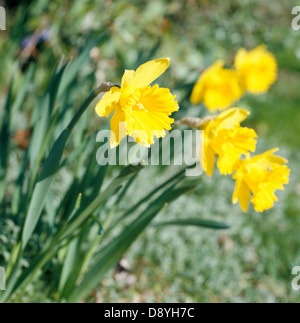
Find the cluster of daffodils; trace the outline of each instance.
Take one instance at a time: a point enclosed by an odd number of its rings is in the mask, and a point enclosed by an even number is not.
[[[214,171],[216,160],[219,171],[224,175],[231,175],[236,180],[236,184],[233,196],[233,203],[239,202],[243,210],[247,211],[250,199],[256,211],[261,212],[272,207],[277,198],[274,191],[284,189],[283,185],[288,183],[290,171],[286,165],[287,160],[273,154],[279,149],[272,149],[260,155],[251,157],[250,153],[256,150],[257,133],[253,130],[239,125],[250,115],[248,110],[237,108],[228,108],[246,92],[257,94],[266,92],[275,81],[277,77],[277,64],[273,54],[267,51],[264,44],[250,51],[239,49],[234,61],[234,69],[225,69],[223,61],[218,61],[201,74],[194,87],[191,96],[191,102],[197,105],[201,100],[210,111],[224,110],[217,116],[201,125],[199,129],[204,130],[202,141],[204,155],[199,157],[203,168],[207,175],[211,176]]]
[[[203,168],[207,175],[212,176],[217,158],[217,166],[221,174],[226,175],[231,175],[236,181],[235,190],[233,196],[233,203],[239,202],[243,211],[247,211],[250,200],[253,204],[256,211],[261,212],[272,207],[277,198],[274,191],[284,189],[283,185],[288,183],[290,171],[286,165],[287,160],[273,154],[279,149],[272,149],[262,154],[251,157],[250,152],[255,152],[257,135],[255,131],[246,127],[241,127],[240,124],[249,114],[248,110],[237,108],[231,108],[222,112],[215,118],[202,124],[199,129],[204,130],[203,135],[202,142],[204,146],[204,156],[200,156],[200,160]]]
[[[246,92],[257,94],[266,92],[272,84],[276,81],[277,75],[277,65],[276,60],[273,54],[267,51],[265,46],[262,45],[250,51],[241,48],[236,55],[233,69],[228,69],[224,67],[225,63],[223,60],[219,60],[207,69],[201,74],[194,87],[190,99],[193,104],[197,104],[203,102],[210,111],[223,110],[231,106],[235,102],[239,100]]]
[[[202,99],[210,110],[224,110],[217,116],[201,124],[203,150],[205,154],[200,156],[200,161],[205,172],[209,177],[213,174],[216,162],[221,174],[230,175],[237,181],[233,197],[233,203],[240,202],[242,209],[246,211],[251,200],[256,211],[261,212],[272,207],[276,200],[275,191],[279,189],[283,190],[283,185],[288,183],[290,171],[286,165],[287,161],[283,158],[275,155],[277,148],[251,158],[250,152],[254,152],[256,148],[257,135],[254,130],[240,125],[249,115],[248,110],[237,108],[227,108],[247,91],[254,93],[265,92],[276,79],[277,69],[276,61],[272,54],[266,51],[265,46],[261,46],[249,52],[241,48],[235,59],[235,70],[225,69],[223,61],[218,61],[201,75],[192,92],[191,101],[198,104]],[[96,113],[101,117],[108,117],[112,115],[110,125],[112,135],[110,143],[111,148],[118,146],[121,140],[127,136],[133,137],[137,143],[147,147],[154,143],[154,137],[163,138],[166,134],[166,130],[171,130],[174,120],[170,117],[172,113],[178,110],[178,103],[168,89],[150,84],[169,68],[170,58],[164,58],[147,62],[139,67],[136,71],[126,69],[120,87],[114,86],[101,98],[96,107]]]

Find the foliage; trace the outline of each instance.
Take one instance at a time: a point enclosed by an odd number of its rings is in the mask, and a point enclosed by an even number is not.
[[[299,142],[299,116],[297,86],[299,79],[299,61],[297,57],[296,35],[288,31],[290,12],[289,3],[269,5],[267,1],[171,1],[61,1],[35,0],[29,5],[24,1],[10,11],[12,19],[8,21],[8,33],[1,35],[0,46],[2,65],[0,98],[4,108],[0,110],[1,129],[0,212],[0,265],[8,266],[8,282],[6,294],[1,294],[2,301],[27,301],[98,300],[93,293],[86,297],[101,281],[101,300],[112,301],[127,300],[152,301],[283,301],[300,299],[290,288],[290,272],[292,267],[299,264],[298,252],[299,248],[299,174],[297,166],[300,160],[297,150]],[[230,64],[238,47],[252,48],[261,43],[267,43],[270,50],[275,52],[280,66],[279,81],[268,94],[258,97],[246,97],[238,104],[253,111],[248,123],[267,139],[258,147],[261,151],[273,145],[281,145],[291,162],[292,180],[288,190],[280,195],[281,203],[274,209],[261,216],[251,211],[245,216],[230,203],[230,184],[226,178],[209,180],[204,177],[196,184],[188,181],[173,169],[99,168],[95,160],[95,136],[101,122],[83,102],[90,92],[104,81],[118,81],[124,68],[135,68],[149,59],[172,55],[171,71],[160,82],[175,89],[181,108],[176,117],[191,115],[202,117],[206,113],[204,108],[190,106],[189,97],[200,70],[208,66],[216,59],[227,57]],[[129,262],[138,279],[134,287],[105,274],[115,266],[133,242],[160,210],[160,219],[137,240],[128,254]],[[216,226],[203,219],[230,224],[230,231],[217,233],[184,226],[178,229],[159,225],[182,220],[191,222],[191,217],[198,219],[196,224]],[[21,44],[25,38],[41,31],[40,27],[51,30],[49,41],[39,43],[28,56]],[[66,134],[68,124],[79,109],[87,109],[77,122],[71,135]],[[196,196],[188,195],[177,199],[174,205],[165,205],[179,195],[196,189]],[[63,55],[74,60],[63,59],[58,63]],[[91,93],[90,102],[96,94]]]

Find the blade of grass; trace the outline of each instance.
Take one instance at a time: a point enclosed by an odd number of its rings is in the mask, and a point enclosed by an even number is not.
[[[103,241],[104,233],[110,225],[118,209],[120,203],[125,196],[126,192],[133,183],[139,173],[138,172],[132,176],[128,181],[124,188],[119,195],[113,207],[110,208],[109,213],[103,223],[103,227],[99,222],[100,228],[104,232],[101,234],[97,233],[90,247],[84,256],[81,258],[72,274],[72,279],[69,279],[64,289],[63,293],[61,293],[60,300],[68,298],[71,293],[75,287],[76,283],[80,277],[87,269],[97,248],[99,248],[100,243]]]
[[[164,206],[178,197],[178,193],[174,192],[173,193],[174,187],[179,183],[180,179],[164,191],[156,200],[149,204],[147,208],[133,221],[110,243],[103,249],[99,253],[95,258],[95,265],[89,272],[78,287],[74,289],[67,301],[75,302],[85,297],[100,281],[106,273],[109,270],[115,266],[131,245],[138,237]]]
[[[6,182],[7,166],[9,150],[10,132],[11,115],[12,101],[12,91],[14,76],[11,80],[7,97],[4,109],[4,115],[0,135],[0,206],[5,196],[6,186]],[[15,71],[14,74],[15,76]]]
[[[48,86],[43,97],[39,98],[36,105],[34,109],[35,117],[33,123],[33,131],[30,143],[29,153],[30,165],[32,171],[37,168],[40,162],[40,158],[38,158],[41,153],[41,148],[43,144],[46,145],[45,140],[47,131],[49,127],[49,121],[51,117],[60,83],[68,63],[64,64],[60,69],[61,61],[56,68],[52,76]]]
[[[222,223],[209,220],[200,219],[196,218],[188,218],[186,219],[178,219],[170,221],[156,223],[152,225],[156,227],[167,226],[194,226],[220,230],[227,229],[231,228],[230,227],[229,225]]]
[[[25,290],[26,286],[32,281],[44,264],[52,258],[65,240],[70,238],[69,235],[71,234],[86,221],[101,204],[107,200],[109,196],[116,193],[117,189],[121,187],[122,183],[142,168],[137,166],[128,166],[121,171],[120,175],[113,180],[107,189],[103,194],[99,195],[91,206],[84,209],[82,213],[79,213],[79,217],[75,217],[76,211],[74,214],[75,221],[70,225],[68,221],[64,221],[59,230],[47,242],[47,243],[35,259],[33,259],[29,267],[22,273],[21,277],[17,280],[17,268],[18,261],[14,261],[13,273],[8,282],[9,289],[1,300],[8,300],[15,291],[20,289]],[[20,251],[15,258],[20,260],[21,248],[21,244],[17,249]]]
[[[13,110],[13,114],[17,114],[19,111],[25,99],[28,92],[30,86],[34,77],[36,67],[35,65],[31,65],[27,71],[25,75],[25,77],[22,86],[19,87],[19,90],[16,99],[14,103]]]
[[[28,149],[27,149],[24,154],[24,155],[18,178],[16,182],[16,183],[12,198],[12,207],[11,205],[12,210],[12,214],[15,215],[21,210],[22,206],[22,190],[24,182],[26,171],[27,164],[28,160]]]
[[[79,119],[86,110],[90,104],[99,93],[108,91],[112,85],[108,83],[103,83],[100,87],[93,91],[81,106],[69,124],[69,125],[61,134],[54,144],[46,160],[41,173],[35,186],[30,202],[28,211],[26,215],[22,232],[22,249],[25,248],[31,236],[34,231],[41,214],[46,201],[47,195],[50,189],[54,177],[59,168],[60,163],[66,142]]]
[[[64,76],[62,82],[59,92],[59,96],[61,96],[67,89],[77,76],[78,73],[90,58],[90,52],[92,48],[96,46],[107,38],[108,33],[104,32],[96,39],[87,44],[79,55],[77,59],[73,62],[67,72]]]
[[[65,232],[62,239],[64,239],[71,234],[82,225],[90,215],[94,213],[104,201],[105,201],[112,195],[118,192],[122,188],[124,181],[125,181],[137,172],[141,170],[143,167],[139,165],[137,166],[132,166],[130,165],[123,169],[118,177],[114,179],[108,187],[104,189],[104,191],[97,196],[93,201],[82,210],[79,210],[77,215],[75,215],[73,220],[68,224],[68,227]]]
[[[147,202],[157,193],[162,189],[168,185],[173,182],[177,179],[184,174],[186,169],[184,168],[177,173],[168,180],[158,186],[149,193],[143,198],[140,200],[133,206],[123,214],[120,220],[121,221],[138,209],[140,206],[146,202]]]

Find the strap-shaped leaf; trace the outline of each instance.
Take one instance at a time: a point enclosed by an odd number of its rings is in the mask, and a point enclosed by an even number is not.
[[[106,273],[118,263],[122,256],[155,217],[164,206],[173,201],[182,194],[185,193],[181,190],[174,190],[175,186],[180,182],[178,181],[170,186],[154,201],[148,205],[144,211],[121,232],[116,238],[103,249],[98,254],[95,258],[94,266],[78,287],[74,289],[68,301],[75,302],[86,296],[101,280]]]
[[[13,82],[14,78],[13,78],[10,84],[9,90],[6,101],[4,109],[4,115],[1,128],[0,137],[0,203],[1,203],[5,195],[6,185],[5,180],[6,182],[6,171],[8,159],[9,147],[10,126],[11,120],[12,98],[12,92]]]
[[[22,249],[25,248],[31,236],[34,231],[40,217],[47,198],[47,195],[50,189],[53,180],[59,168],[60,163],[67,139],[80,118],[94,98],[104,89],[106,89],[106,86],[100,86],[99,88],[91,92],[90,96],[87,98],[71,121],[68,127],[66,128],[55,142],[46,160],[41,173],[35,186],[27,214],[25,219],[24,226],[22,232]]]
[[[152,225],[157,227],[162,226],[194,226],[207,228],[214,229],[228,229],[231,227],[228,225],[223,223],[207,220],[196,218],[189,218],[185,219],[179,219],[163,222],[159,222]]]

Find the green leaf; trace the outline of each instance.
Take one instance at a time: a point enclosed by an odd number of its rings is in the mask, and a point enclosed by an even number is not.
[[[80,244],[79,246],[80,239],[76,237],[68,246],[67,251],[63,266],[62,272],[61,272],[59,285],[58,292],[63,295],[65,287],[70,278],[71,275],[75,268],[76,263],[78,260],[78,252],[80,249]]]
[[[121,171],[120,175],[111,182],[93,201],[75,214],[72,220],[68,225],[67,230],[66,230],[62,239],[66,238],[67,236],[71,234],[81,226],[99,207],[103,203],[111,196],[117,193],[122,187],[124,182],[137,172],[141,170],[143,167],[139,165],[135,166],[129,165]]]
[[[50,138],[50,135],[46,136],[49,127],[49,123],[51,119],[51,115],[54,107],[55,101],[60,83],[68,62],[61,68],[60,67],[61,63],[59,63],[53,74],[46,91],[43,97],[38,99],[34,109],[35,113],[34,127],[32,137],[30,143],[29,153],[31,170],[36,169],[39,163]],[[40,148],[43,147],[43,149]]]
[[[178,182],[177,182],[162,193],[156,200],[149,204],[143,212],[131,223],[110,243],[98,253],[94,260],[95,265],[78,287],[74,289],[68,301],[75,302],[86,296],[100,281],[106,273],[109,270],[116,265],[123,255],[159,212],[169,201],[173,199],[172,193],[174,188]]]
[[[22,248],[25,248],[34,230],[39,219],[44,206],[46,201],[47,196],[49,191],[54,177],[59,167],[60,162],[64,149],[66,141],[68,137],[68,132],[66,129],[57,140],[54,145],[45,163],[37,183],[35,186],[32,197],[30,203],[28,212],[26,216],[24,225],[22,233]]]
[[[59,96],[64,93],[70,84],[74,81],[77,76],[78,73],[87,62],[90,58],[90,52],[92,48],[96,46],[101,42],[105,40],[107,36],[107,32],[105,32],[102,34],[96,39],[85,46],[83,50],[78,57],[71,65],[67,72],[64,76],[63,78],[61,87],[59,91]]]
[[[28,159],[28,149],[27,149],[24,154],[19,174],[13,194],[12,199],[12,214],[16,215],[20,209],[21,208],[22,200],[22,191],[23,185],[25,178],[26,170]]]
[[[64,130],[56,141],[47,158],[37,183],[34,188],[33,194],[30,202],[29,209],[26,216],[22,233],[22,249],[25,248],[31,236],[34,231],[40,217],[46,201],[48,192],[49,192],[52,182],[59,168],[60,163],[66,142],[71,132],[72,131],[82,115],[86,110],[95,97],[101,92],[103,88],[98,88],[93,90],[89,96],[81,106],[71,121],[66,129]]]
[[[126,217],[130,215],[137,210],[140,206],[146,202],[147,202],[156,194],[165,187],[173,182],[179,178],[182,177],[185,172],[185,169],[182,169],[168,180],[164,182],[160,185],[154,189],[143,198],[140,200],[128,210],[125,212],[120,220],[122,220],[126,218]]]
[[[5,195],[6,185],[6,179],[7,167],[9,148],[10,130],[11,114],[12,100],[12,96],[13,78],[10,84],[9,90],[6,101],[4,109],[5,110],[1,128],[0,137],[0,203],[1,203]]]
[[[25,75],[25,77],[22,86],[20,86],[14,103],[13,108],[13,113],[14,115],[18,113],[22,105],[23,104],[33,79],[36,67],[35,65],[30,65]]]
[[[220,230],[221,229],[228,229],[231,227],[228,225],[223,223],[207,220],[200,219],[196,218],[189,218],[185,219],[178,219],[170,221],[156,223],[152,225],[157,227],[162,226],[195,226],[207,228]]]

